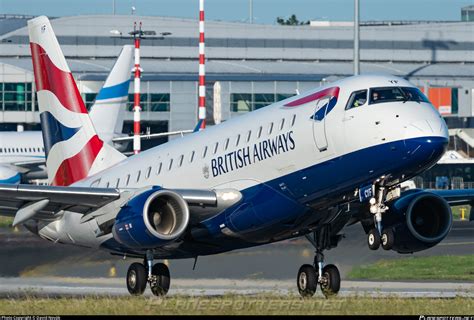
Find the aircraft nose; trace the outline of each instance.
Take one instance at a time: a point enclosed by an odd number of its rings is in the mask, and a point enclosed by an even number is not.
[[[412,122],[406,126],[404,136],[405,140],[417,137],[441,137],[445,139],[449,139],[449,135],[447,127],[443,119],[440,117],[433,119],[424,119]]]
[[[413,122],[408,125],[405,130],[405,146],[408,157],[420,167],[430,166],[436,163],[442,156],[446,150],[449,140],[448,130],[444,121],[441,117],[437,119],[426,120],[426,119]]]

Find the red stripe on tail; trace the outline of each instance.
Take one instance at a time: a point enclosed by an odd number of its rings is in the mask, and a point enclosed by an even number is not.
[[[35,43],[30,43],[36,87],[36,91],[46,90],[51,91],[65,108],[76,113],[88,113],[76,85],[74,78],[70,72],[65,72],[57,67],[51,60],[48,55],[42,47]]]
[[[66,186],[83,179],[87,177],[92,165],[103,145],[103,143],[95,134],[88,142],[79,153],[70,158],[64,160],[59,167],[54,178],[51,183],[51,185],[60,186]]]

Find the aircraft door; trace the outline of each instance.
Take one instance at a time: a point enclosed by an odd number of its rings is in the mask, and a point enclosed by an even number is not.
[[[328,111],[328,106],[330,102],[330,97],[324,97],[316,101],[316,106],[312,117],[313,123],[313,136],[316,146],[321,152],[327,150],[328,144],[326,133],[326,115]]]

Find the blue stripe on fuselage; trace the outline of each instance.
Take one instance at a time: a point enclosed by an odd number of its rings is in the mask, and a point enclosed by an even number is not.
[[[0,183],[5,184],[16,184],[20,183],[21,179],[21,175],[22,174],[18,173],[6,179],[0,179]]]
[[[78,132],[82,128],[70,128],[62,124],[50,113],[46,111],[40,114],[41,125],[43,133],[43,138],[46,156],[54,145],[59,142],[68,140]]]
[[[372,182],[383,175],[390,175],[393,181],[401,178],[408,179],[422,172],[436,163],[445,150],[448,140],[442,137],[422,137],[385,143],[353,152],[309,167],[241,191],[243,200],[236,205],[201,223],[203,237],[195,238],[201,246],[185,243],[175,251],[159,257],[164,258],[186,258],[223,252],[272,242],[276,235],[281,239],[293,237],[295,232],[300,231],[298,226],[294,226],[295,221],[310,223],[319,221],[326,213],[328,199],[336,204],[344,202],[341,195],[352,194],[356,188]],[[101,244],[105,248],[116,251],[131,252],[118,243],[113,238]],[[306,217],[306,205],[315,206],[316,213]],[[230,237],[220,229],[223,225],[235,234]],[[316,204],[320,201],[327,204],[319,208]]]
[[[128,95],[129,88],[129,84],[130,80],[126,80],[125,82],[112,86],[108,87],[103,87],[100,91],[96,98],[96,100],[102,100],[116,98],[123,97]]]

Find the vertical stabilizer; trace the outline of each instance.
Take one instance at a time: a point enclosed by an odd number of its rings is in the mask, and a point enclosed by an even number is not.
[[[86,177],[109,167],[126,157],[99,139],[90,119],[73,77],[48,19],[44,15],[28,21],[28,25],[35,80],[45,149],[48,178],[50,184],[64,186],[72,184]]]

